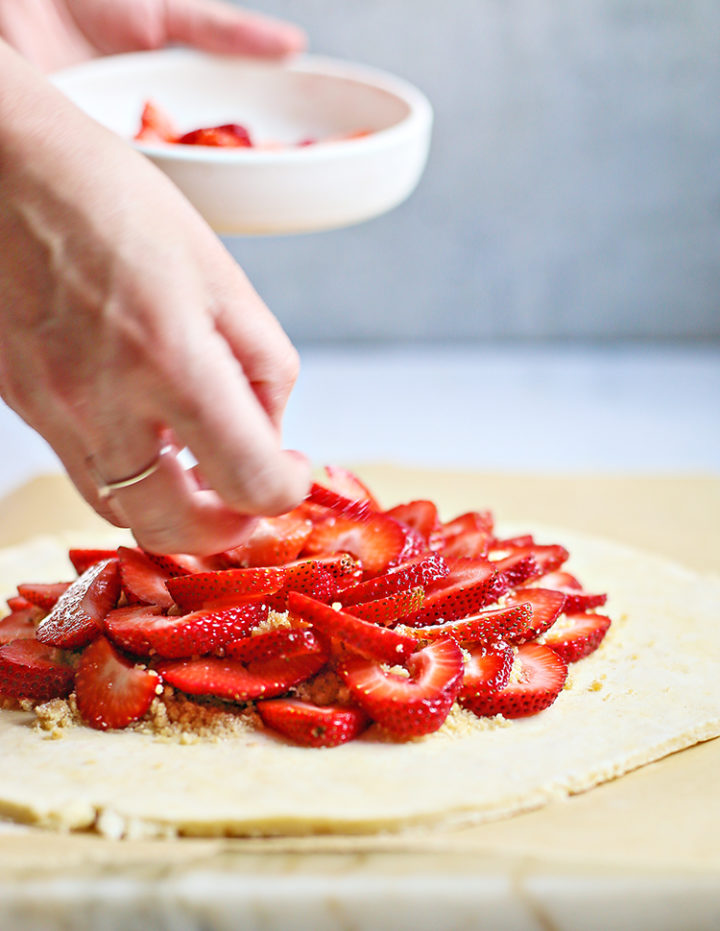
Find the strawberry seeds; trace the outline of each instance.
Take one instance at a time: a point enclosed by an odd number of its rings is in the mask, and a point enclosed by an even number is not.
[[[611,624],[609,617],[594,612],[607,596],[584,591],[580,582],[562,568],[569,554],[560,544],[537,544],[532,536],[498,539],[490,511],[469,512],[444,523],[431,500],[411,501],[384,511],[367,487],[348,470],[328,466],[324,485],[314,484],[306,502],[287,514],[261,520],[247,543],[211,557],[160,556],[135,548],[70,551],[77,578],[50,584],[21,583],[8,602],[9,614],[0,620],[0,698],[43,702],[72,695],[84,724],[97,729],[122,729],[142,719],[170,685],[189,701],[254,708],[265,730],[307,747],[330,747],[358,738],[373,724],[385,739],[404,741],[438,731],[456,704],[478,716],[523,717],[538,714],[554,703],[566,683],[568,667],[598,648]]]

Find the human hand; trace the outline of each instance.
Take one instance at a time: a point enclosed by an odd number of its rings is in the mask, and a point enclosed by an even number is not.
[[[217,0],[32,0],[0,0],[0,35],[28,60],[45,71],[55,70],[103,55],[158,48],[170,43],[180,43],[218,54],[243,54],[264,57],[280,57],[300,51],[306,46],[304,32],[294,25],[237,8]]]
[[[280,513],[298,504],[310,482],[308,462],[281,449],[280,420],[297,372],[297,356],[288,339],[224,247],[164,175],[130,147],[85,116],[0,42],[0,325],[0,395],[53,446],[76,485],[92,506],[111,521],[131,528],[142,545],[155,551],[213,553],[237,544],[250,532],[252,515]],[[167,435],[178,446],[190,446],[209,489],[201,489],[173,456],[161,456],[156,471],[141,482],[115,492],[105,501],[98,495],[98,475],[108,482],[135,475],[154,460]]]

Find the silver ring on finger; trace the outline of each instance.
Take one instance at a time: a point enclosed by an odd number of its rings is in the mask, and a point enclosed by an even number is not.
[[[108,499],[114,491],[130,487],[139,484],[154,474],[159,468],[163,457],[167,455],[175,455],[176,451],[173,444],[167,443],[162,446],[149,464],[137,472],[125,477],[111,481],[105,480],[99,472],[92,456],[87,457],[86,462],[88,469],[93,477],[96,485],[98,497],[102,500]]]

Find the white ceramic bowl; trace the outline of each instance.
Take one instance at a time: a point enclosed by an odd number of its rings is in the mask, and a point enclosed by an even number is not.
[[[54,74],[54,83],[90,116],[130,141],[137,130],[144,101],[151,99],[169,115],[180,131],[232,122],[246,125],[254,140],[287,143],[286,149],[226,149],[194,146],[134,144],[171,178],[217,232],[228,234],[274,234],[311,231],[348,225],[382,214],[403,201],[415,187],[426,162],[432,123],[432,110],[423,93],[399,78],[371,68],[309,55],[281,64],[212,56],[182,48],[107,57]],[[297,147],[299,140],[320,139],[369,129],[370,133],[361,138]]]

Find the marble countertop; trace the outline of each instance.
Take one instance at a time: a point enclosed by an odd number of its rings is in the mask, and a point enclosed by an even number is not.
[[[420,466],[542,472],[577,472],[716,473],[720,471],[720,346],[681,346],[642,343],[592,346],[560,345],[376,346],[301,346],[302,372],[285,418],[285,444],[302,450],[317,463],[395,462]],[[43,441],[6,408],[0,406],[0,442],[6,454],[0,457],[0,496],[38,473],[59,470],[59,463]]]

